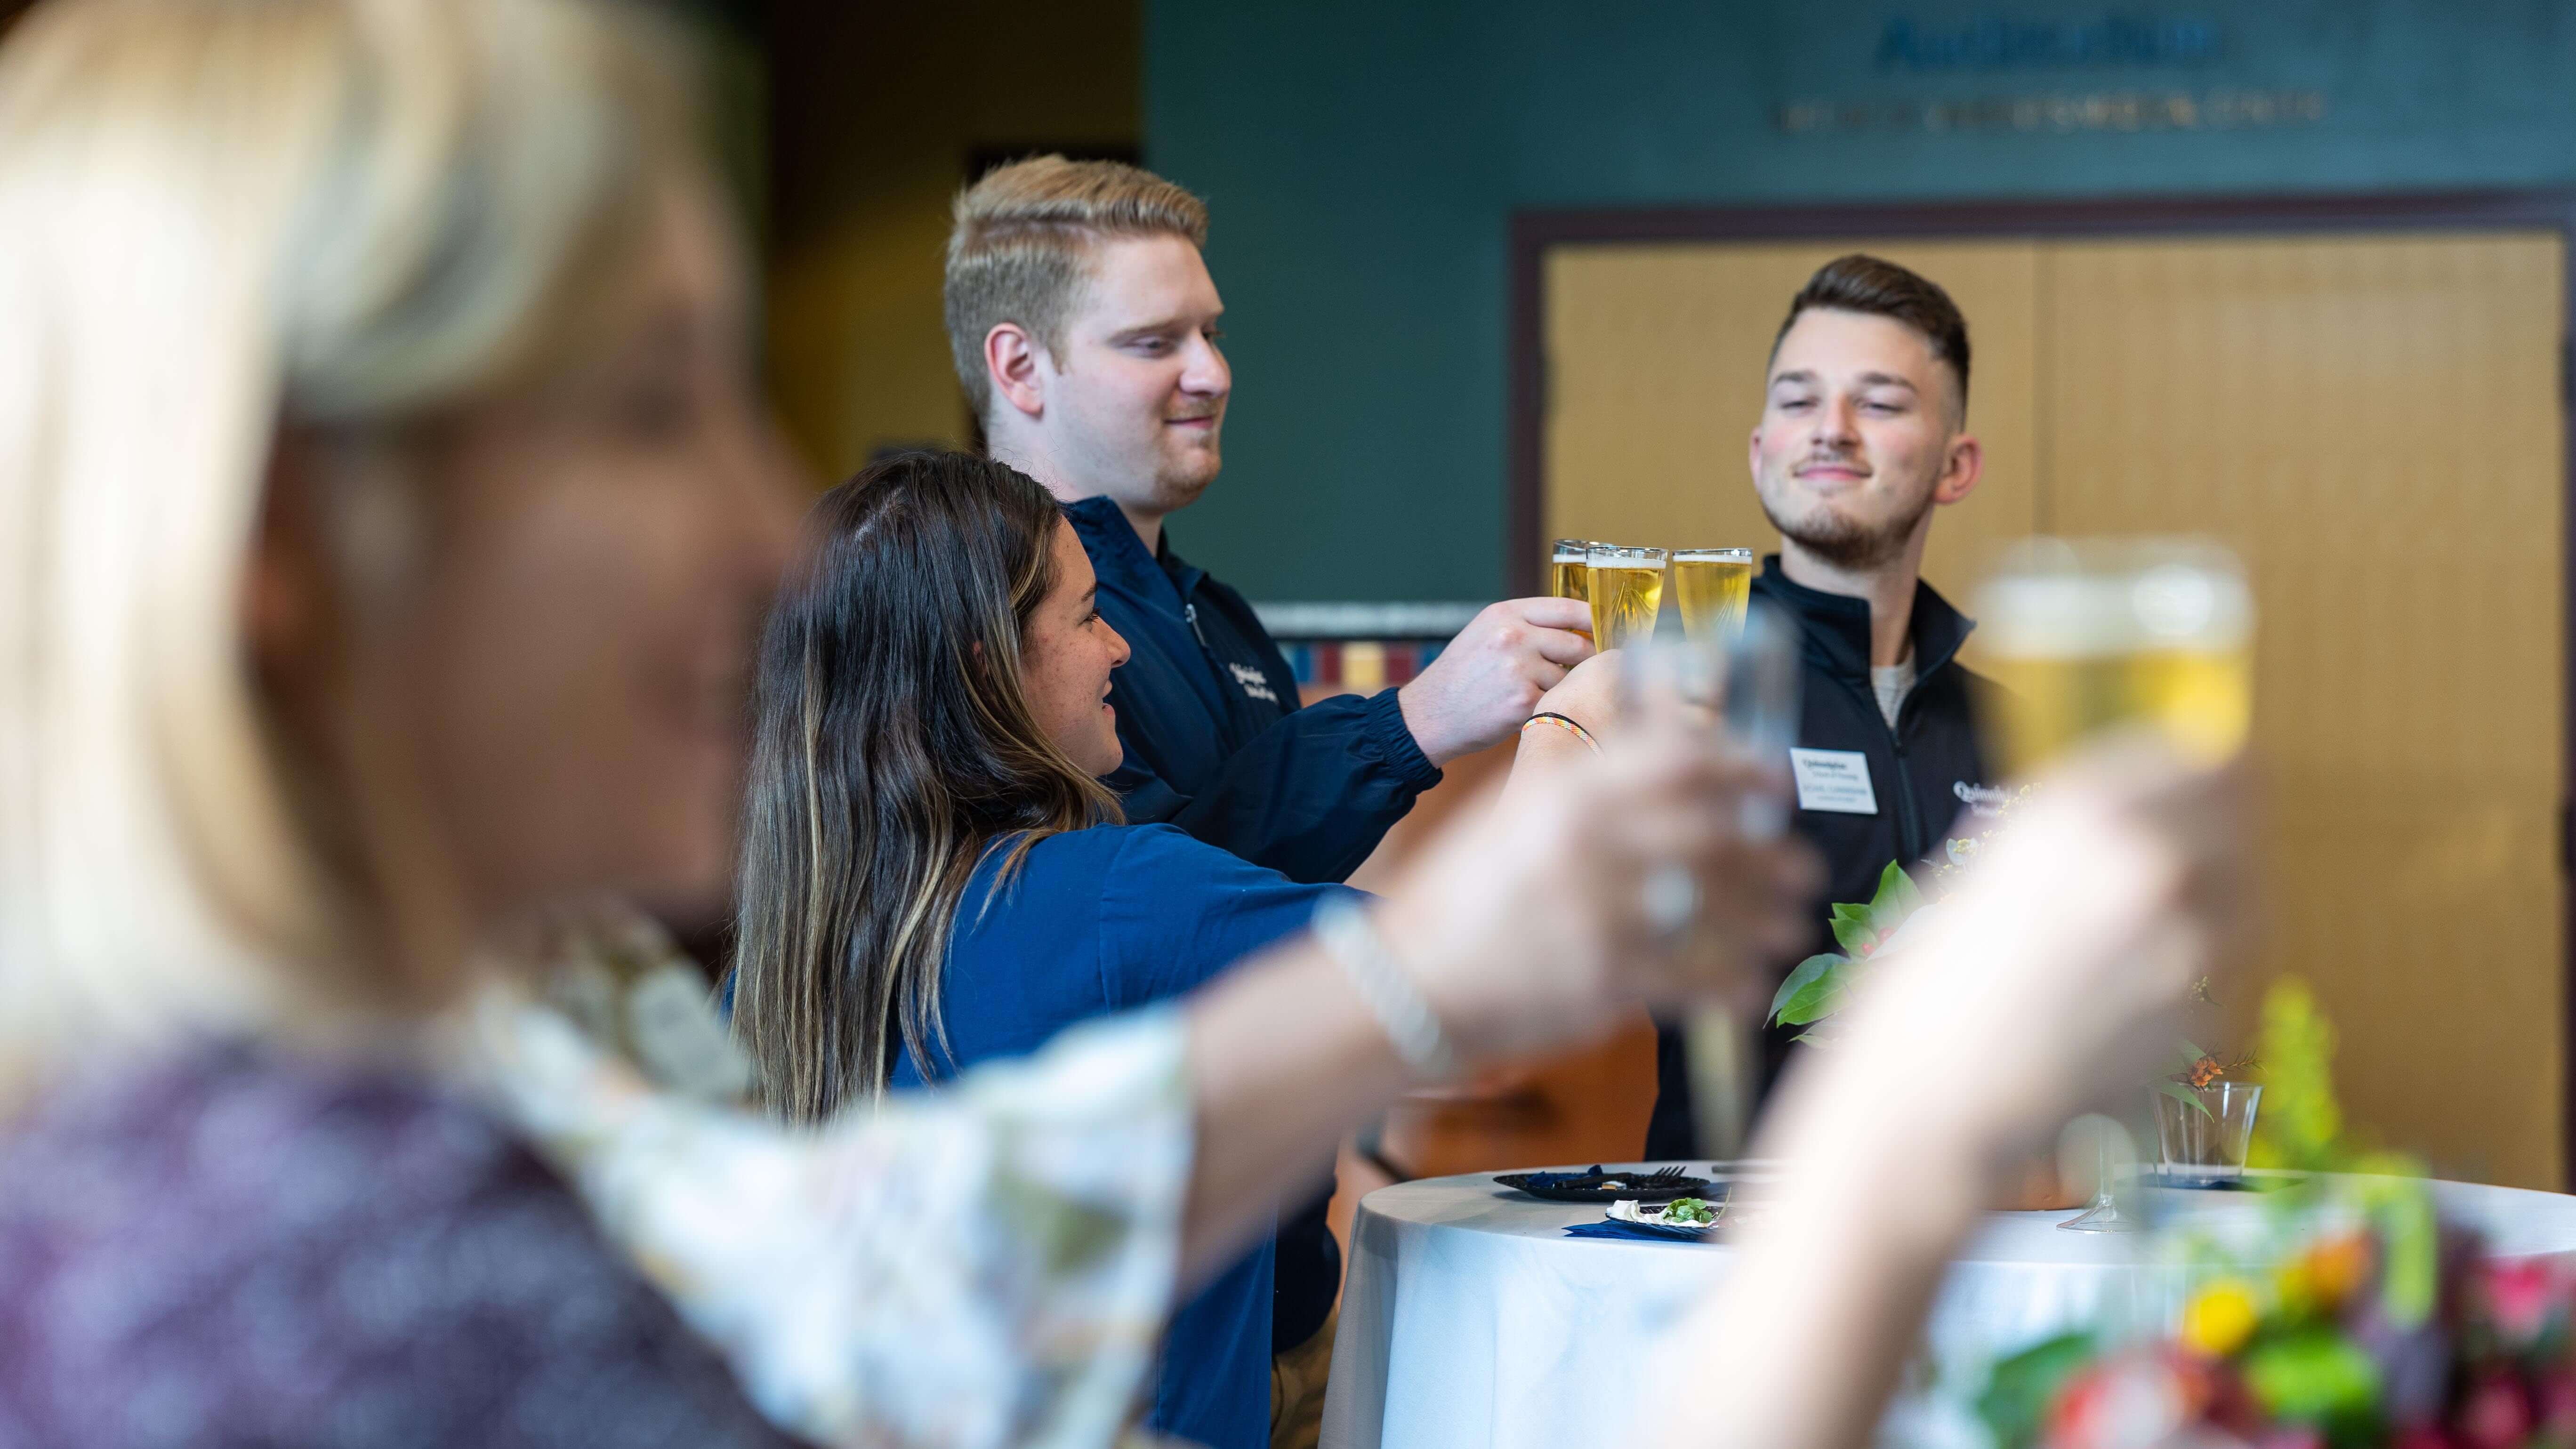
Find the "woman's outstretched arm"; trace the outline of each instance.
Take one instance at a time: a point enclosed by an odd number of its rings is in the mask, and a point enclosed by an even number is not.
[[[2151,1029],[2216,959],[2237,913],[2232,781],[2188,772],[2149,748],[2125,747],[2083,761],[1986,853],[1972,882],[1880,969],[1832,1052],[1812,1054],[1788,1084],[1754,1151],[1787,1164],[1776,1191],[1757,1201],[1723,1286],[1668,1347],[1670,1400],[1689,1427],[1671,1442],[1826,1449],[1868,1444],[1949,1260],[2010,1165],[2098,1093],[2144,1079],[2165,1036]]]
[[[1505,790],[1489,809],[1468,809],[1372,913],[1388,958],[1412,981],[1468,1069],[1592,1039],[1644,1006],[1735,988],[1753,964],[1774,962],[1801,942],[1817,872],[1811,853],[1793,841],[1747,842],[1731,826],[1741,794],[1774,786],[1766,774],[1724,756],[1711,739],[1643,738]],[[1273,1204],[1355,1122],[1419,1082],[1355,987],[1347,967],[1306,936],[1208,986],[1190,1000],[1192,1089],[1200,1127],[1183,1242],[1184,1274],[1220,1266],[1247,1243]],[[1690,930],[1673,934],[1647,919],[1640,882],[1667,864],[1687,869],[1699,886],[1700,914]]]

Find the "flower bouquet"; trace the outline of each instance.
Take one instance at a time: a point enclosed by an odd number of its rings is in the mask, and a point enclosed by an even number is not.
[[[2261,1198],[2261,1212],[2227,1230],[2211,1226],[2157,1235],[2162,1258],[2185,1286],[2178,1321],[2142,1341],[2091,1329],[2055,1336],[1996,1364],[1976,1407],[1999,1449],[2542,1449],[2576,1445],[2576,1268],[2550,1259],[2491,1258],[2473,1233],[2439,1220],[2428,1185],[2405,1158],[2344,1148],[2328,1070],[2332,1038],[2304,991],[2286,983],[2267,999],[2264,1051],[2277,1101],[2256,1142],[2257,1161],[2313,1173]]]

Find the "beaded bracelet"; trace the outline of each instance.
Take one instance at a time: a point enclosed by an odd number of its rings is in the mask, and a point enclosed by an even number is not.
[[[1593,735],[1578,722],[1563,714],[1550,711],[1533,714],[1527,719],[1521,728],[1524,732],[1531,726],[1546,722],[1569,732],[1584,743],[1594,753],[1598,755],[1600,748]]]
[[[1313,920],[1313,933],[1346,973],[1363,1001],[1393,1045],[1399,1058],[1419,1076],[1436,1082],[1456,1077],[1460,1062],[1434,1012],[1401,963],[1394,957],[1365,911],[1346,899],[1331,899],[1318,907]]]

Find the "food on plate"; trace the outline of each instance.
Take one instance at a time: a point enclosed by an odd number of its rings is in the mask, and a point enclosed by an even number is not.
[[[1724,1205],[1697,1198],[1679,1198],[1667,1203],[1648,1205],[1635,1200],[1623,1199],[1613,1204],[1606,1214],[1606,1218],[1653,1227],[1680,1229],[1695,1232],[1707,1231],[1716,1225],[1724,1210]]]

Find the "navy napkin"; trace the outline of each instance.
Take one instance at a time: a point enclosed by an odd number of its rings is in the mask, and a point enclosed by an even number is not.
[[[1702,1244],[1711,1241],[1712,1234],[1707,1231],[1606,1219],[1570,1225],[1563,1230],[1566,1235],[1589,1238],[1637,1240]]]

